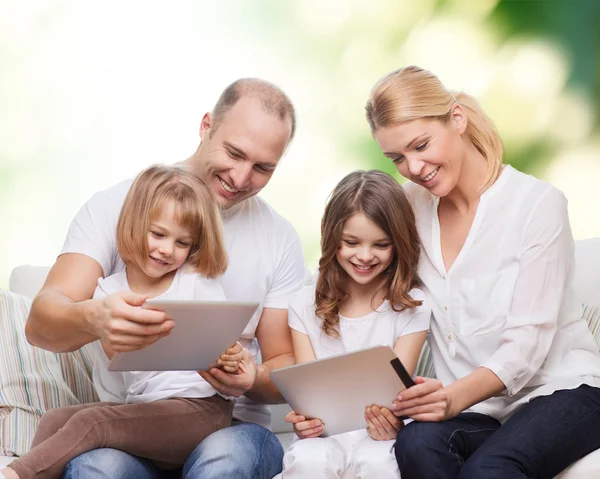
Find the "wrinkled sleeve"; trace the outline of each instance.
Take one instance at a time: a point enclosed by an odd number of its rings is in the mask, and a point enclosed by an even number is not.
[[[512,297],[510,310],[498,349],[483,366],[494,372],[504,384],[508,395],[515,395],[526,385],[541,367],[549,351],[557,329],[558,319],[566,286],[572,279],[572,272],[574,261],[574,244],[567,211],[567,200],[559,190],[550,187],[538,201],[525,225],[522,247],[519,257],[519,271]]]
[[[304,322],[307,320],[306,315],[306,310],[305,306],[304,295],[302,291],[301,293],[297,294],[290,304],[288,308],[288,324],[290,328],[300,332],[301,333],[308,335],[308,330]]]

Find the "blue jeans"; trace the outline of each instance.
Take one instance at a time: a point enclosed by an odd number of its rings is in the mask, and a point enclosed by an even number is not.
[[[549,396],[538,397],[522,407],[503,425],[491,417],[476,413],[463,413],[447,421],[439,423],[412,422],[398,434],[395,451],[402,479],[496,479],[524,479],[528,478],[551,479],[575,461],[600,447],[600,389],[583,385],[573,390],[560,390]]]
[[[274,434],[264,427],[251,423],[235,422],[232,426],[218,431],[208,436],[192,453],[185,463],[181,471],[161,471],[146,460],[115,449],[100,449],[83,454],[71,461],[63,473],[62,479],[157,479],[167,477],[181,477],[187,479],[246,478],[269,479],[282,471],[283,448]]]

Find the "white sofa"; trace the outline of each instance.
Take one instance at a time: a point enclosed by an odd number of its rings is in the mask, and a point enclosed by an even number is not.
[[[600,238],[576,241],[576,260],[575,285],[582,301],[588,304],[600,306]],[[33,298],[42,285],[48,271],[48,267],[31,266],[23,265],[14,269],[11,275],[9,285],[10,291],[28,297]],[[554,479],[600,479],[600,449],[579,460]],[[293,434],[288,424],[284,420],[284,416],[290,408],[286,405],[272,406],[272,429],[285,447],[292,440]],[[9,463],[13,458],[0,456],[0,467]]]

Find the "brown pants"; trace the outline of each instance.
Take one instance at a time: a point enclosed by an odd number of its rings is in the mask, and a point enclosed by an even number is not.
[[[208,398],[174,398],[147,403],[131,404],[107,403],[95,403],[52,409],[43,415],[29,452],[9,465],[21,478],[52,479],[59,478],[69,461],[82,454],[98,448],[111,448],[118,449],[133,455],[149,459],[157,466],[164,469],[173,469],[181,466],[199,443],[210,434],[231,424],[233,406],[231,402],[216,395]]]

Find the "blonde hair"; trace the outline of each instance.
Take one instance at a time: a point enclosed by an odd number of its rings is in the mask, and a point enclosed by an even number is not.
[[[416,226],[414,213],[404,189],[393,177],[379,170],[353,172],[344,177],[334,189],[326,206],[321,225],[321,247],[322,253],[319,263],[319,275],[317,280],[315,300],[316,314],[323,320],[322,331],[329,336],[339,337],[339,304],[348,298],[347,287],[348,275],[338,263],[336,254],[341,244],[344,224],[354,214],[361,212],[382,229],[389,238],[393,249],[393,258],[391,264],[382,274],[385,279],[386,296],[394,311],[420,306],[422,302],[411,297],[409,291],[420,284],[417,273],[421,245]]]
[[[189,228],[193,237],[189,254],[186,261],[194,270],[208,278],[213,278],[224,273],[228,262],[223,242],[222,226],[219,209],[208,187],[198,178],[188,171],[174,166],[154,165],[138,174],[126,196],[121,210],[117,226],[117,250],[124,263],[128,265],[148,256],[148,233],[150,223],[161,211],[166,201],[173,200],[176,204],[175,213],[177,222],[185,228]]]
[[[373,133],[379,128],[419,119],[437,120],[445,124],[450,121],[452,107],[458,103],[465,111],[468,122],[465,133],[471,142],[488,162],[488,175],[483,188],[488,188],[498,178],[502,166],[503,144],[494,125],[475,98],[463,92],[453,92],[446,89],[437,76],[428,71],[416,66],[408,66],[392,72],[378,81],[373,88],[365,108],[367,120]]]

